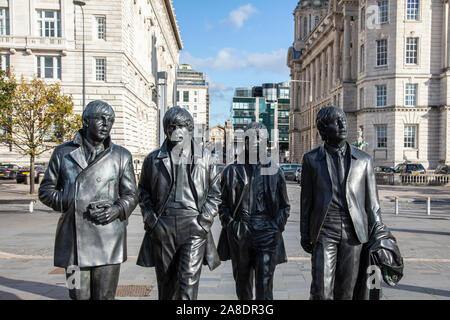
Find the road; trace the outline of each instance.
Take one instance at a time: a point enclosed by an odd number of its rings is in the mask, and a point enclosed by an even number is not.
[[[53,212],[38,202],[32,214],[29,213],[29,204],[0,204],[0,299],[68,299],[64,274],[52,264],[55,231],[59,214]],[[450,203],[433,204],[431,216],[426,216],[425,203],[401,202],[399,216],[393,214],[393,202],[382,201],[383,220],[391,229],[396,238],[405,261],[404,277],[398,286],[393,288],[383,287],[383,299],[450,299],[450,249],[448,245],[450,238]],[[288,182],[288,191],[292,209],[284,234],[284,238],[289,262],[277,267],[274,280],[274,299],[308,299],[311,275],[310,257],[299,246],[300,196],[300,188],[296,183]],[[122,265],[119,285],[124,292],[119,299],[139,299],[152,300],[157,299],[156,281],[154,270],[136,266],[136,259],[144,233],[140,212],[137,208],[130,217],[128,229],[128,261]],[[236,300],[230,262],[225,262],[211,273],[207,267],[203,268],[199,291],[199,299],[209,299]],[[218,242],[220,223],[217,218],[213,228],[214,240]],[[143,286],[154,287],[147,296],[139,296],[139,290],[143,290]]]

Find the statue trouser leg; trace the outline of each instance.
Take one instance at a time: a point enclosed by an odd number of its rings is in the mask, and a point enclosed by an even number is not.
[[[236,241],[230,233],[228,233],[228,237],[230,249],[231,258],[232,262],[233,276],[236,284],[236,293],[239,300],[253,300],[253,292],[254,272],[255,274],[253,259],[253,253],[250,246],[250,243],[247,238],[243,239],[239,242]]]
[[[260,251],[256,252],[255,265],[255,282],[256,300],[273,300],[273,278],[276,266],[274,262],[274,254],[270,252]]]
[[[355,286],[359,268],[360,256],[362,246],[358,241],[354,233],[352,223],[349,217],[327,217],[323,226],[318,240],[313,249],[312,258],[312,272],[311,299],[327,300],[336,299],[352,299],[354,286]]]
[[[81,268],[79,271],[79,284],[74,284],[75,288],[69,290],[69,295],[72,300],[114,300],[118,284],[120,272],[120,264],[116,264],[112,265],[108,265],[95,267]],[[66,273],[66,278],[72,275]]]
[[[198,295],[198,289],[204,255],[206,247],[206,232],[202,231],[201,227],[197,221],[197,216],[162,216],[159,220],[158,224],[152,232],[153,254],[158,285],[158,295],[160,300],[196,300]]]

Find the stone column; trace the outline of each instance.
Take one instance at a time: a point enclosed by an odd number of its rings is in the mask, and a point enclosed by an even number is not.
[[[315,98],[318,99],[320,94],[320,71],[321,67],[320,65],[321,61],[320,60],[320,56],[316,59],[315,72],[315,82],[316,86],[315,91]]]
[[[448,11],[449,4],[447,0],[445,0],[443,6],[442,17],[443,21],[442,26],[442,40],[441,49],[442,61],[441,59],[442,64],[442,68],[445,70],[447,67],[448,52],[447,49],[448,25],[449,25],[448,18],[449,20]]]
[[[339,55],[341,51],[340,48],[340,32],[337,28],[335,31],[335,36],[333,52],[334,63],[333,70],[333,82],[336,83],[340,78],[340,66]]]
[[[351,35],[350,16],[345,16],[344,19],[344,33],[343,54],[343,81],[349,81],[351,78],[351,62],[350,51]]]
[[[445,10],[446,8],[447,14],[447,68],[450,68],[450,5],[448,0],[447,0]]]
[[[359,43],[358,40],[358,20],[357,16],[354,16],[353,26],[352,31],[352,49],[351,70],[351,74],[352,80],[356,81],[358,73],[357,74],[358,68],[358,58],[357,60],[358,54]]]
[[[332,47],[329,45],[327,48],[327,62],[328,60],[327,78],[326,83],[327,81],[327,89],[326,94],[328,95],[330,92],[332,88],[333,81],[332,66]]]
[[[320,90],[321,88],[320,95],[322,96],[325,94],[326,90],[326,76],[325,78],[326,71],[325,73],[326,67],[327,58],[326,53],[326,48],[321,54],[322,59],[321,60],[321,85]]]

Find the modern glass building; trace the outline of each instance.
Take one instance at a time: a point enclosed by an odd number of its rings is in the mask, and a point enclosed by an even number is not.
[[[268,129],[270,144],[272,147],[277,142],[281,160],[279,161],[284,162],[289,148],[289,122],[290,100],[290,87],[288,82],[283,83],[269,83],[259,86],[244,88],[236,88],[232,105],[232,123],[234,131],[245,128],[251,122],[256,121],[264,124]]]

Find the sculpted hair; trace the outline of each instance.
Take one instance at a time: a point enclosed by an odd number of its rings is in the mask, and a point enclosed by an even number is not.
[[[111,106],[107,103],[104,101],[98,100],[94,100],[96,101],[93,101],[88,104],[83,112],[82,117],[83,127],[85,123],[88,123],[89,118],[94,115],[97,114],[102,114],[100,113],[108,114],[115,118],[115,113]]]
[[[190,132],[194,132],[194,121],[190,113],[185,109],[178,106],[176,106],[171,108],[166,112],[164,116],[163,121],[164,132],[167,132],[167,130],[170,124],[174,124],[187,127]]]
[[[326,129],[328,125],[333,119],[334,114],[337,113],[344,116],[345,119],[346,117],[345,113],[340,107],[334,106],[326,106],[319,110],[318,115],[317,113],[316,124],[317,128],[321,136],[323,141],[326,141]]]

